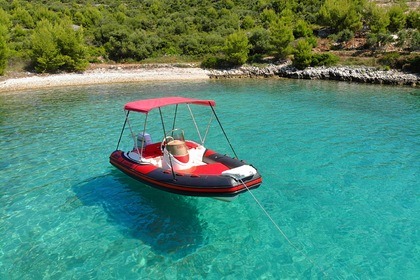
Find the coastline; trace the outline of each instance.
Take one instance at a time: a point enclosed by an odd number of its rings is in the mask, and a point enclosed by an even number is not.
[[[208,71],[197,67],[180,67],[169,65],[162,65],[150,67],[135,67],[131,66],[127,67],[110,65],[112,66],[100,67],[89,69],[82,73],[43,74],[36,74],[28,73],[23,76],[17,77],[11,77],[0,81],[0,92],[8,92],[35,89],[49,88],[54,87],[79,86],[102,84],[122,83],[133,82],[165,81],[200,80],[205,79],[209,79]]]
[[[420,74],[408,73],[392,69],[387,71],[378,69],[374,67],[360,66],[335,66],[327,67],[323,66],[317,67],[309,67],[303,70],[299,70],[292,66],[290,61],[287,61],[282,64],[272,64],[263,68],[252,66],[243,66],[236,69],[226,70],[210,70],[210,77],[215,79],[224,78],[240,78],[275,77],[297,79],[324,80],[330,80],[372,84],[379,84],[418,87],[420,84]]]
[[[214,79],[247,78],[276,78],[274,77],[297,79],[311,79],[332,80],[363,83],[395,85],[418,87],[420,84],[420,75],[407,73],[395,70],[384,71],[371,67],[358,66],[358,67],[343,66],[325,67],[312,67],[302,70],[298,70],[292,67],[288,61],[282,64],[272,64],[265,67],[243,66],[235,69],[225,70],[208,70],[200,68],[196,65],[192,64],[181,64],[127,65],[96,65],[82,73],[42,74],[25,73],[15,77],[6,77],[0,80],[0,92],[8,92],[56,87],[77,86],[118,83],[137,82],[166,81],[201,80]]]

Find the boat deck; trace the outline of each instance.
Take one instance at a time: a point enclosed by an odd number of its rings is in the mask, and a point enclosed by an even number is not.
[[[218,162],[210,163],[203,162],[203,156],[206,150],[203,146],[191,141],[186,141],[189,153],[192,159],[191,160],[193,164],[191,168],[180,170],[176,170],[177,174],[183,174],[192,176],[213,175],[221,175],[225,171],[231,169],[223,164]],[[135,149],[128,153],[125,155],[132,160],[146,164],[151,164],[159,168],[163,168],[163,154],[161,148],[161,142],[148,145],[143,149],[142,158],[140,162],[139,150]],[[164,172],[171,172],[169,168]]]

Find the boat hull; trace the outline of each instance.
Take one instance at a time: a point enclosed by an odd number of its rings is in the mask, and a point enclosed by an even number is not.
[[[185,171],[174,171],[167,169],[160,168],[151,164],[141,164],[132,160],[121,150],[115,150],[110,157],[110,163],[126,174],[139,181],[152,187],[165,191],[181,195],[207,197],[216,197],[220,199],[228,201],[243,192],[259,187],[262,181],[261,175],[257,172],[251,176],[239,180],[228,176],[222,175],[219,169],[224,166],[224,169],[231,169],[245,165],[242,161],[208,150],[203,157],[203,161],[208,163],[209,167],[216,166],[212,169],[208,167],[205,173],[199,170]]]

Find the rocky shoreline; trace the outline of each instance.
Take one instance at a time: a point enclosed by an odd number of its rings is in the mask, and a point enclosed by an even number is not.
[[[245,66],[229,70],[215,70],[203,69],[191,64],[185,65],[160,64],[156,65],[110,65],[98,65],[82,73],[67,73],[47,75],[38,75],[30,73],[13,77],[6,77],[0,80],[0,92],[17,92],[22,90],[70,86],[81,86],[85,85],[119,83],[138,82],[181,81],[194,80],[217,79],[244,78],[273,78],[312,79],[333,80],[364,83],[398,85],[417,87],[420,85],[420,75],[401,72],[394,70],[385,71],[370,67],[352,67],[348,66],[334,67],[317,67],[298,70],[292,66],[290,62],[286,62],[282,64],[271,64],[265,67]]]
[[[359,66],[355,67],[349,66],[325,67],[310,67],[303,70],[299,70],[292,66],[290,62],[287,62],[282,64],[276,65],[272,64],[263,68],[252,66],[243,66],[236,69],[224,70],[209,70],[209,77],[215,79],[241,78],[274,77],[279,77],[297,79],[324,80],[332,80],[376,84],[399,85],[403,85],[417,87],[420,83],[420,75],[416,74],[407,73],[395,70],[387,70],[389,71],[379,70],[374,67]]]

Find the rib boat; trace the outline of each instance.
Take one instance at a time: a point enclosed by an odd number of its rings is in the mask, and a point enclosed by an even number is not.
[[[230,201],[242,193],[259,187],[263,179],[255,167],[238,158],[215,111],[216,104],[214,100],[206,100],[182,97],[164,97],[132,101],[124,105],[125,118],[116,149],[110,156],[110,163],[118,169],[135,179],[145,184],[158,189],[176,194],[189,196],[210,197],[226,201]],[[216,139],[221,138],[231,149],[234,157],[206,148],[205,143],[212,123],[216,121],[221,132],[216,134]],[[196,117],[192,109],[200,106],[199,114],[206,107],[210,108],[204,131],[198,125],[199,121],[203,122],[203,116]],[[120,148],[123,137],[129,131],[131,145],[124,149]],[[137,126],[132,120],[133,116],[139,116],[143,121]],[[186,116],[179,113],[182,109],[186,109]],[[192,136],[186,139],[185,129]],[[159,141],[153,142],[153,137],[158,137]],[[185,127],[176,127],[181,122]],[[172,125],[168,131],[166,129],[168,125]],[[149,132],[153,128],[158,131]]]

